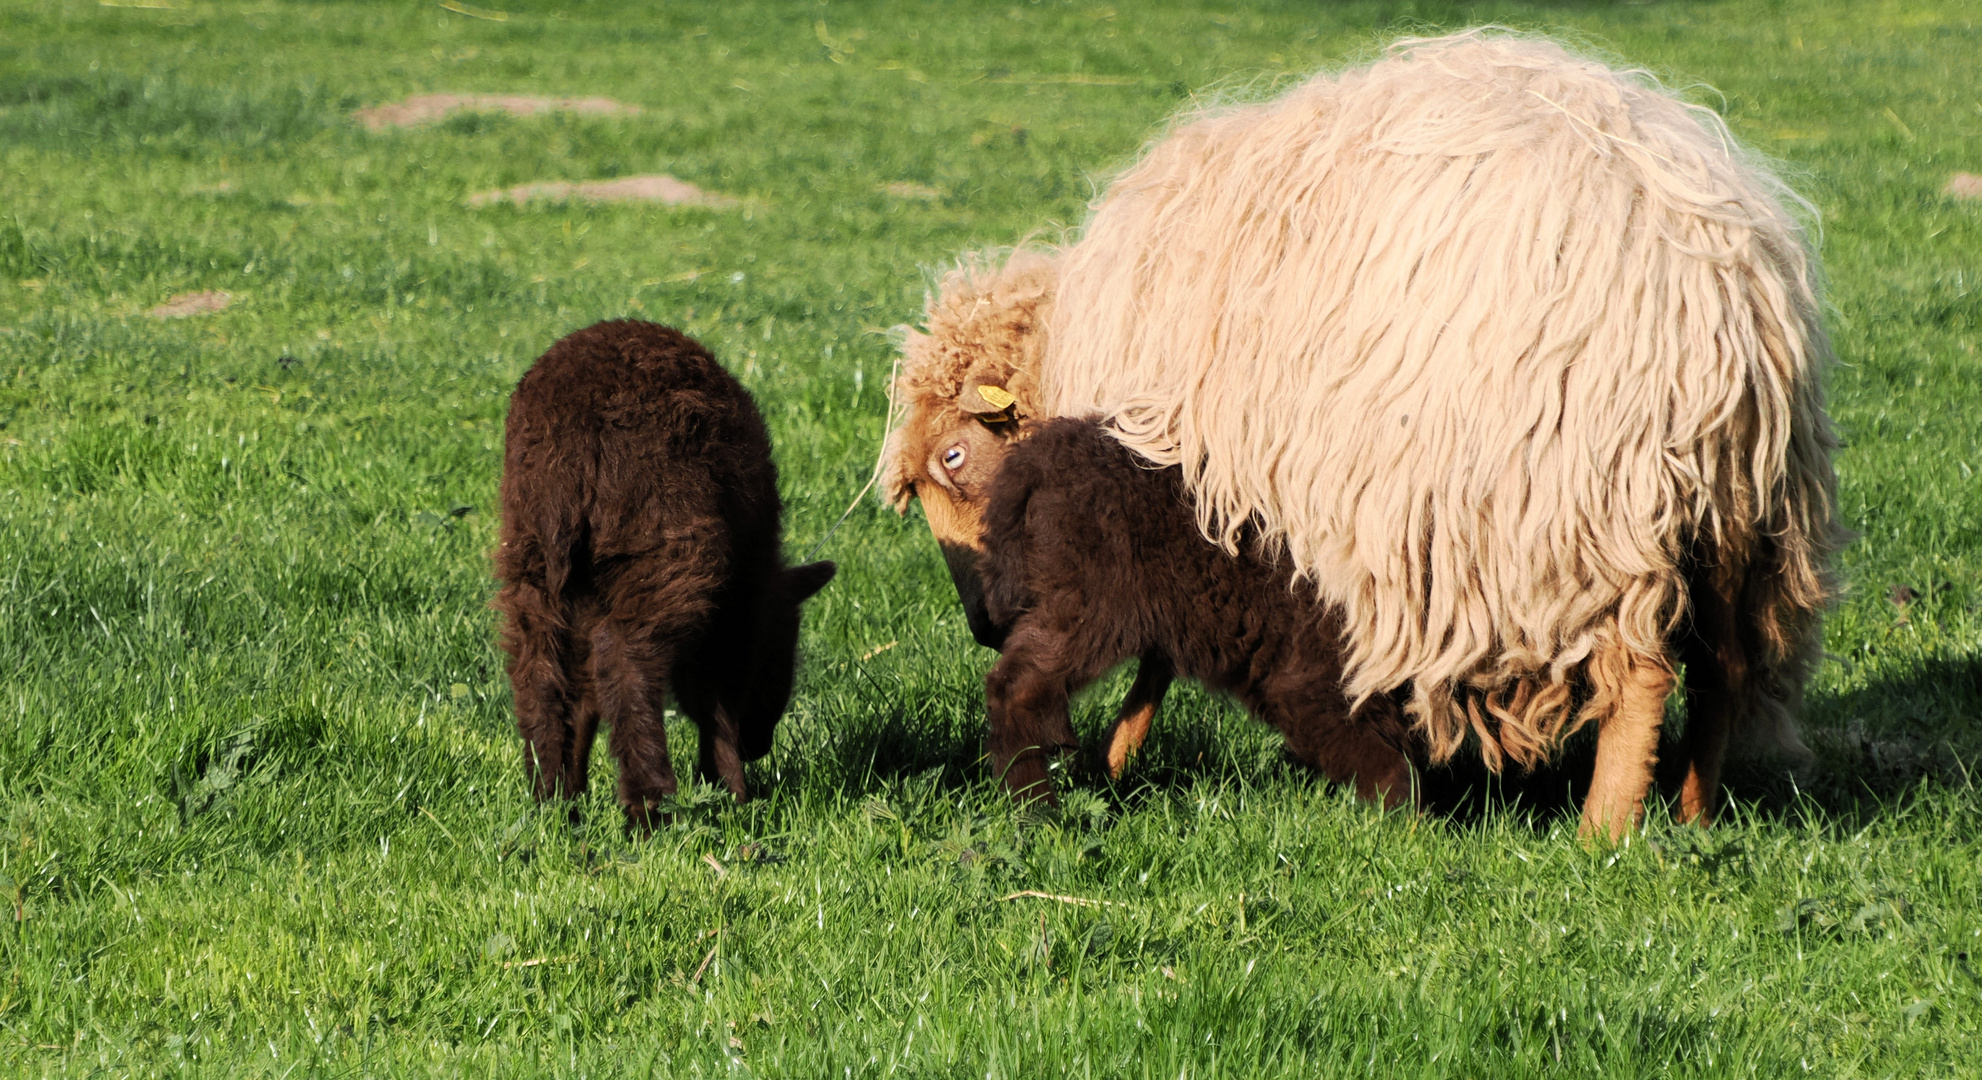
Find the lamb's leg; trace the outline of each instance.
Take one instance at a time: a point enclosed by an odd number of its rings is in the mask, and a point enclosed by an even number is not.
[[[582,797],[589,789],[589,766],[600,717],[596,694],[589,685],[572,708],[570,723],[571,736],[562,774],[563,789],[573,800]],[[580,811],[574,803],[568,815],[574,826],[580,820]]]
[[[1007,638],[1006,651],[985,679],[989,733],[986,746],[993,767],[1016,797],[1039,799],[1056,803],[1048,773],[1050,757],[1079,747],[1068,717],[1068,702],[1072,691],[1093,681],[1106,667],[1106,663],[1090,670],[1069,669],[1065,661],[1078,658],[1063,641],[1043,641],[1017,632]]]
[[[1154,650],[1141,655],[1136,677],[1123,702],[1119,714],[1106,739],[1105,762],[1109,777],[1119,779],[1130,757],[1138,753],[1148,734],[1153,719],[1174,677],[1174,670],[1166,657]]]
[[[559,795],[574,797],[582,792],[582,780],[575,789],[570,782],[569,767],[576,757],[571,726],[571,681],[568,674],[570,646],[551,611],[548,597],[534,584],[513,583],[502,590],[495,605],[507,614],[500,641],[511,658],[509,669],[519,733],[525,742],[526,763],[535,799],[540,802]]]
[[[1585,837],[1602,835],[1612,840],[1620,839],[1642,819],[1644,797],[1652,779],[1665,703],[1675,681],[1673,670],[1663,658],[1643,657],[1619,647],[1593,665],[1594,677],[1606,684],[1598,691],[1611,699],[1612,709],[1600,719],[1597,754],[1591,787],[1583,808],[1581,832]]]
[[[722,783],[740,805],[748,800],[743,771],[743,764],[738,749],[738,737],[735,723],[719,701],[711,705],[699,702],[695,706],[685,705],[698,727],[697,779],[707,783]]]
[[[1677,813],[1681,821],[1711,826],[1717,808],[1720,774],[1736,713],[1747,706],[1751,675],[1735,608],[1726,596],[1739,594],[1737,588],[1723,592],[1702,581],[1691,592],[1692,626],[1682,645],[1686,668],[1687,722],[1680,749],[1685,765]]]
[[[640,638],[617,620],[602,619],[592,634],[592,662],[594,683],[602,716],[612,727],[609,746],[619,765],[619,797],[630,831],[645,832],[666,821],[658,807],[676,793],[678,786],[668,753],[663,708],[667,656],[657,646]]]

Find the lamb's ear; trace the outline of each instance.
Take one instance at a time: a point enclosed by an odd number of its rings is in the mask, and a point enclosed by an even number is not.
[[[832,580],[836,573],[836,564],[829,560],[823,560],[785,569],[785,586],[794,601],[801,602],[816,594]]]

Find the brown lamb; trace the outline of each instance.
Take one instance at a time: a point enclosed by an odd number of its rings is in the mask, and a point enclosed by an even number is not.
[[[1228,555],[1200,535],[1179,468],[1151,468],[1090,420],[1054,419],[1013,445],[991,482],[979,565],[987,617],[1003,636],[1003,654],[986,679],[990,761],[1016,795],[1052,799],[1047,763],[1053,754],[1079,748],[1066,710],[1070,696],[1128,657],[1142,658],[1133,698],[1159,701],[1174,673],[1234,695],[1251,713],[1284,733],[1288,752],[1337,782],[1353,783],[1359,796],[1391,807],[1420,800],[1412,757],[1421,750],[1397,702],[1381,694],[1352,709],[1343,691],[1343,623],[1338,607],[1318,603],[1310,585],[1292,582],[1291,566],[1263,557],[1250,541],[1238,556]],[[1124,723],[1147,725],[1152,709],[1125,715]]]
[[[619,796],[630,830],[651,830],[678,786],[667,748],[663,705],[668,691],[699,730],[697,777],[724,783],[740,803],[747,795],[741,764],[766,755],[792,687],[801,602],[827,584],[836,569],[831,561],[786,568],[780,549],[780,503],[766,427],[748,392],[697,341],[675,330],[639,320],[602,322],[562,338],[524,375],[512,399],[507,422],[496,572],[503,584],[493,605],[505,616],[501,640],[508,655],[517,716],[537,800],[584,794],[591,746],[601,719],[612,726],[609,746],[619,766]]]

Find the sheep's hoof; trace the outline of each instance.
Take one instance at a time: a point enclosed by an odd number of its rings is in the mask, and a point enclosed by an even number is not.
[[[1636,829],[1638,824],[1637,815],[1629,812],[1617,813],[1592,812],[1592,808],[1587,808],[1579,827],[1579,837],[1587,847],[1617,846],[1628,842],[1628,838]]]

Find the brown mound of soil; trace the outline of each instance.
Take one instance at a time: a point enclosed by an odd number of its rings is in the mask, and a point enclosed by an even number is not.
[[[231,304],[232,298],[229,293],[221,291],[202,291],[176,294],[163,303],[150,309],[147,313],[150,317],[162,319],[185,317],[224,310]]]
[[[1943,189],[1945,194],[1953,197],[1967,199],[1982,199],[1982,175],[1963,172],[1955,174]]]
[[[737,199],[707,191],[663,173],[580,183],[561,181],[541,182],[474,194],[468,199],[470,205],[483,206],[503,201],[521,204],[532,200],[567,201],[575,198],[587,202],[651,201],[674,205],[689,205],[721,208],[736,205]]]
[[[499,112],[514,116],[525,117],[553,111],[565,111],[588,115],[630,115],[639,113],[640,107],[601,97],[579,98],[553,98],[518,95],[429,94],[412,97],[399,102],[358,110],[353,116],[371,130],[413,126],[437,120],[457,111]]]

